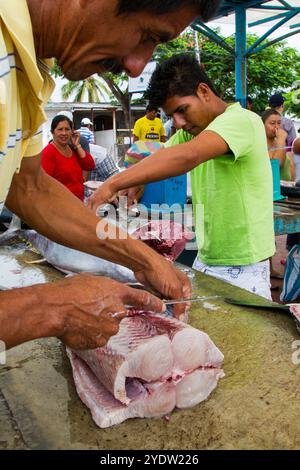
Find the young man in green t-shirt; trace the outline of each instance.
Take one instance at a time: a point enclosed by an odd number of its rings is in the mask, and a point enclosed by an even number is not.
[[[270,285],[269,259],[274,253],[275,249],[273,224],[272,177],[264,127],[260,117],[250,111],[244,109],[237,103],[228,105],[219,97],[210,81],[195,59],[189,56],[181,55],[172,58],[159,65],[153,75],[148,90],[148,97],[153,105],[163,108],[166,114],[173,117],[175,126],[179,130],[167,143],[167,147],[122,173],[114,176],[105,182],[90,201],[90,206],[95,208],[100,204],[111,200],[119,190],[185,173],[191,171],[193,206],[198,248],[198,255],[194,264],[194,268],[256,293],[267,298],[271,298]]]

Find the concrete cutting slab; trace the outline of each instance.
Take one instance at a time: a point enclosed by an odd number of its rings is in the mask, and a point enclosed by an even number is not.
[[[299,395],[300,371],[300,336],[291,317],[279,312],[228,305],[221,299],[212,299],[191,305],[190,323],[208,334],[225,356],[223,367],[226,375],[206,401],[191,409],[174,411],[167,419],[133,419],[112,428],[100,429],[94,424],[89,411],[77,396],[64,346],[55,338],[36,340],[19,346],[7,352],[6,365],[0,365],[0,449],[100,449],[105,450],[162,449],[300,449],[300,404]],[[256,300],[254,295],[205,275],[186,269],[192,280],[194,288],[193,295],[226,297]],[[49,266],[30,265],[30,269],[47,271],[45,279],[51,282],[63,276]],[[14,253],[22,267],[23,259],[32,256],[26,247],[18,247],[22,252]]]

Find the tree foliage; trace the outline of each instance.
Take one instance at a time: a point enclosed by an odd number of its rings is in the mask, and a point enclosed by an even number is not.
[[[109,94],[109,91],[102,81],[101,81],[93,76],[80,81],[70,81],[62,86],[62,95],[63,99],[68,99],[73,96],[73,102],[83,102],[87,95],[88,103],[100,103],[102,99],[105,99],[105,95]]]
[[[277,92],[287,93],[286,109],[296,116],[300,116],[300,105],[293,102],[290,91],[293,84],[300,79],[300,56],[299,52],[282,41],[269,46],[260,52],[249,57],[247,64],[247,77],[248,94],[252,99],[254,103],[253,109],[259,113],[267,107],[268,97]],[[201,55],[201,61],[207,73],[220,93],[221,97],[227,101],[235,100],[235,61],[233,55],[199,33],[198,38]],[[168,43],[159,45],[153,56],[153,60],[160,62],[175,54],[184,53],[194,54],[194,33],[189,29],[178,38]],[[111,100],[116,101],[121,105],[128,120],[128,105],[129,101],[128,88],[128,79],[126,75],[116,76],[110,73],[99,75],[106,83],[111,93]],[[250,47],[259,37],[255,35],[248,35],[247,42]],[[231,36],[225,40],[234,50],[235,47],[235,37]],[[61,75],[57,64],[53,71],[54,75]]]
[[[292,87],[291,91],[286,94],[285,95],[286,100],[285,105],[286,110],[288,111],[291,116],[296,118],[300,118],[300,79],[294,82],[294,86]]]
[[[253,99],[255,111],[260,112],[266,108],[268,103],[268,98],[274,93],[278,91],[285,93],[289,91],[295,81],[300,78],[300,55],[298,51],[288,45],[283,41],[269,46],[258,53],[251,55],[247,62],[247,81],[248,95]],[[201,62],[210,78],[220,93],[221,97],[227,101],[235,100],[235,61],[234,56],[204,36],[199,34],[199,41],[201,56]],[[179,38],[168,44],[163,44],[159,46],[155,55],[155,59],[159,62],[176,53],[180,53],[184,51],[188,53],[194,53],[194,46],[193,35],[189,30]],[[258,37],[258,35],[248,35],[247,42],[248,47],[254,44]],[[226,38],[226,43],[234,49],[235,47],[235,36]],[[287,110],[291,110],[287,100],[286,106]]]

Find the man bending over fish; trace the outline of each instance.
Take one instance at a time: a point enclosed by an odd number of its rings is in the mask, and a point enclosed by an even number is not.
[[[26,0],[0,0],[0,209],[5,205],[38,232],[59,243],[109,260],[132,269],[140,282],[151,287],[167,298],[189,297],[191,289],[189,279],[161,256],[141,242],[130,238],[102,240],[96,236],[96,226],[100,219],[65,188],[42,170],[40,163],[42,140],[41,125],[46,119],[43,109],[53,90],[54,83],[49,73],[52,63],[48,59],[56,57],[65,76],[71,80],[80,80],[97,73],[108,71],[119,73],[124,69],[132,78],[140,74],[158,44],[174,38],[199,16],[206,22],[216,11],[221,1],[189,0],[158,0],[133,2],[125,0]],[[122,314],[112,317],[111,312],[124,311],[124,303],[150,310],[163,311],[163,303],[146,292],[141,293],[107,279],[83,275],[64,280],[60,283],[0,292],[0,339],[9,347],[31,339],[47,336],[58,336],[73,348],[102,347],[109,337],[117,332]],[[178,308],[176,315],[184,311],[184,305]]]
[[[147,95],[153,106],[162,107],[167,115],[173,118],[175,127],[180,130],[166,143],[169,148],[161,150],[125,171],[108,179],[90,199],[90,207],[94,209],[101,203],[112,201],[120,190],[182,174],[191,171],[191,180],[194,216],[198,248],[198,254],[193,265],[195,269],[265,297],[271,300],[269,261],[275,250],[273,225],[272,178],[264,127],[259,117],[253,112],[243,109],[239,103],[227,104],[218,95],[207,76],[194,58],[183,55],[171,58],[158,66],[151,79]]]

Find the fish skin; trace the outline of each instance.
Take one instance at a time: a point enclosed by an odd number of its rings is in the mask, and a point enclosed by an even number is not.
[[[86,272],[107,277],[123,283],[129,283],[136,284],[137,282],[133,271],[123,266],[78,250],[66,247],[48,239],[34,230],[20,230],[21,224],[19,217],[14,216],[8,230],[0,236],[0,244],[5,244],[9,240],[15,237],[23,238],[27,242],[28,242],[52,265],[57,269],[67,274],[81,273]],[[184,249],[185,245],[191,234],[185,231],[180,224],[166,220],[155,220],[150,222],[146,221],[141,227],[135,228],[131,234],[133,237],[139,239],[169,260],[174,261]]]
[[[135,283],[137,282],[133,272],[129,269],[123,266],[83,252],[69,248],[52,241],[32,230],[19,231],[19,235],[28,242],[32,244],[41,254],[45,259],[57,269],[67,274],[87,272],[108,277],[117,281],[125,283],[131,282]]]

